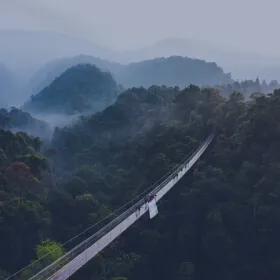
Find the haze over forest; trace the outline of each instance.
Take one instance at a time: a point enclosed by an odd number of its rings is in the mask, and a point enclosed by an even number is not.
[[[135,203],[141,196],[146,201],[154,183],[167,174],[172,174],[184,159],[195,150],[207,136],[214,135],[214,139],[203,155],[180,181],[158,202],[159,214],[151,220],[144,216],[73,275],[69,279],[106,280],[231,280],[280,279],[280,126],[280,40],[278,34],[279,1],[269,0],[265,2],[212,0],[113,0],[0,0],[0,280],[27,280],[66,253],[82,242],[82,250],[90,244],[85,239],[98,231],[100,235],[106,234],[102,228],[108,220],[117,217],[116,209],[123,211],[129,207],[136,213]]]

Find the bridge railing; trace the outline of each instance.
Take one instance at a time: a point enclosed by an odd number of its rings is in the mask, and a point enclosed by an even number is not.
[[[74,248],[68,252],[48,267],[47,267],[30,279],[32,280],[42,280],[47,279],[70,261],[72,260],[81,253],[91,246],[97,241],[104,236],[120,223],[126,219],[141,206],[145,203],[145,197],[141,199],[127,210],[120,215],[109,223],[104,227],[91,236]],[[202,144],[186,158],[182,161],[179,167],[177,168],[170,174],[165,178],[163,176],[162,180],[157,187],[153,189],[150,193],[155,194],[156,193],[173,179],[175,175],[183,169],[205,144],[210,142],[214,136],[210,135],[206,140],[201,143]]]
[[[133,200],[126,205],[127,210],[112,220],[103,227],[86,239],[84,234],[84,240],[57,260],[44,268],[38,266],[30,267],[32,276],[29,280],[43,280],[47,279],[53,275],[61,268],[80,254],[109,232],[128,217],[140,207],[145,204],[145,199],[147,194],[145,191],[140,199],[136,202]],[[180,162],[178,167],[172,172],[168,174],[163,177],[155,184],[148,189],[153,189],[148,193],[153,194],[155,194],[171,181],[177,173],[183,170],[183,169],[206,143],[210,143],[213,138],[213,135],[210,135],[206,140],[202,142],[196,150],[192,152]],[[20,279],[20,274],[17,274],[7,279],[11,280]],[[86,234],[89,235],[90,231]]]

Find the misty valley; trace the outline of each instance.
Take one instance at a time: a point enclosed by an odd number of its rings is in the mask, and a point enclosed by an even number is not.
[[[30,279],[35,271],[41,270],[60,258],[77,244],[64,243],[103,219],[147,189],[165,175],[179,166],[181,161],[198,147],[202,140],[212,133],[216,135],[210,146],[187,174],[181,179],[173,190],[158,203],[159,214],[151,221],[146,215],[74,274],[70,279],[107,280],[170,280],[220,280],[279,279],[280,273],[280,98],[280,84],[275,80],[268,81],[257,78],[237,80],[215,63],[179,55],[142,60],[137,62],[123,63],[88,55],[71,55],[62,58],[50,59],[31,71],[24,77],[10,69],[4,60],[0,67],[0,279]],[[17,278],[11,278],[18,271]]]

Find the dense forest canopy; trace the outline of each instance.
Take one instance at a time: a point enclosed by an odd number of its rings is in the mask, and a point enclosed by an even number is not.
[[[214,88],[201,88],[192,85],[181,90],[177,87],[155,86],[147,88],[132,88],[119,95],[115,103],[99,113],[80,118],[75,124],[62,128],[56,128],[51,147],[43,150],[40,138],[30,136],[23,132],[0,130],[0,280],[60,245],[93,224],[149,186],[179,163],[185,155],[197,147],[200,141],[212,131],[216,134],[215,140],[208,151],[193,169],[159,205],[159,214],[152,222],[145,218],[138,223],[76,274],[72,279],[176,279],[180,280],[233,279],[278,279],[280,275],[279,263],[280,257],[280,188],[279,149],[280,91],[276,90],[270,94],[253,94],[247,102],[241,93],[234,91],[226,99]],[[47,262],[53,261],[62,254],[66,247],[51,255]],[[31,273],[28,269],[23,271],[20,279],[28,279]],[[36,270],[46,264],[38,262]]]

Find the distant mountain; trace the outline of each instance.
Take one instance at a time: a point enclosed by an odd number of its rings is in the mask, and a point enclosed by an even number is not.
[[[120,64],[112,62],[91,56],[85,55],[80,55],[78,56],[71,57],[60,59],[54,60],[48,63],[38,70],[35,74],[31,79],[28,86],[29,89],[32,94],[36,94],[42,90],[51,83],[64,72],[68,69],[76,65],[83,64],[91,64],[96,66],[104,71],[110,71],[114,75],[118,73],[124,66]]]
[[[169,57],[173,55],[178,56],[186,56],[191,58],[195,58],[208,61],[214,61],[226,71],[231,72],[235,78],[244,79],[254,79],[258,76],[263,79],[271,80],[275,79],[280,80],[280,57],[272,57],[255,53],[253,49],[251,52],[243,51],[239,51],[232,49],[228,49],[217,46],[215,43],[211,44],[207,42],[197,41],[192,39],[180,38],[167,38],[149,46],[135,50],[129,50],[121,53],[119,57],[122,62],[140,61],[160,57]]]
[[[88,63],[93,64],[102,69],[110,70],[114,78],[118,83],[122,83],[126,87],[139,85],[142,80],[146,86],[152,83],[166,83],[161,80],[141,77],[137,80],[132,73],[138,73],[138,63],[142,63],[140,67],[147,64],[146,60],[152,60],[158,57],[168,58],[171,56],[179,56],[198,59],[208,61],[213,61],[223,68],[225,72],[231,72],[233,78],[246,79],[255,79],[258,75],[259,79],[273,80],[271,79],[280,80],[280,58],[268,57],[253,53],[241,52],[233,50],[226,50],[210,44],[193,40],[174,38],[163,40],[155,44],[142,49],[119,52],[108,49],[83,39],[45,31],[0,30],[0,62],[8,67],[12,78],[6,79],[6,81],[13,80],[12,84],[16,89],[10,90],[8,95],[1,94],[0,98],[0,102],[3,106],[12,105],[17,106],[22,103],[33,94],[40,92],[44,87],[48,85],[68,68],[81,63]],[[172,81],[168,78],[167,80],[170,85],[176,83],[183,85],[188,82],[179,79]],[[156,77],[157,73],[152,73],[152,78]],[[123,64],[131,64],[125,68]],[[140,76],[145,74],[139,70]],[[9,88],[5,85],[5,92]],[[220,84],[221,79],[216,82]],[[2,85],[0,90],[4,90]],[[116,63],[109,62],[114,60]],[[163,68],[160,72],[164,72]]]
[[[243,79],[256,78],[257,75],[262,79],[279,79],[280,65],[280,57],[271,57],[250,52],[232,50],[216,46],[215,44],[183,38],[171,38],[165,39],[147,47],[135,50],[130,50],[118,52],[98,45],[88,40],[61,34],[45,31],[4,30],[0,30],[0,62],[4,64],[11,69],[22,83],[27,81],[37,71],[50,61],[67,57],[78,56],[82,54],[120,63],[125,64],[153,59],[160,57],[181,56],[215,62],[228,72],[232,72],[234,77]]]
[[[115,52],[97,45],[89,41],[82,39],[46,31],[35,31],[13,30],[0,30],[0,62],[7,66],[14,74],[15,79],[14,84],[19,90],[16,91],[15,96],[11,98],[10,94],[7,99],[9,104],[16,106],[23,103],[31,94],[29,82],[31,77],[41,68],[50,61],[66,57],[70,57],[79,55],[83,53],[99,57],[112,59],[116,57]],[[0,105],[2,104],[1,97],[0,95]]]
[[[93,63],[102,69],[107,68],[110,70],[117,80],[123,81],[122,74],[116,73],[121,68],[119,64],[127,64],[150,60],[160,57],[180,56],[215,62],[227,72],[231,72],[234,78],[245,79],[254,79],[258,76],[262,79],[272,80],[273,79],[279,80],[280,66],[280,59],[273,57],[266,57],[258,54],[224,49],[208,43],[188,39],[172,38],[164,40],[150,46],[136,50],[131,50],[119,52],[100,46],[90,41],[78,38],[46,31],[1,30],[0,31],[0,63],[4,64],[13,71],[17,87],[21,89],[17,94],[17,98],[21,102],[33,94],[37,93],[57,76],[57,73],[61,73],[71,66],[81,63]],[[43,72],[50,72],[48,73],[42,73],[41,69],[50,62],[56,60],[63,60],[57,63],[65,65],[58,67],[57,72],[55,71],[56,65],[47,65]],[[67,62],[67,57],[78,57],[77,61]],[[108,61],[112,61],[117,62],[110,65]],[[103,60],[108,60],[105,64]]]
[[[254,52],[243,52],[234,50],[226,49],[219,47],[214,44],[204,42],[191,39],[183,38],[167,38],[146,47],[134,50],[130,50],[123,52],[123,56],[130,60],[140,60],[152,59],[156,57],[168,57],[172,55],[179,56],[187,56],[191,58],[195,58],[202,59],[209,61],[213,61],[217,62],[226,61],[233,63],[237,63],[236,58],[238,57],[243,59],[238,63],[253,63],[257,61],[257,60],[264,63],[267,62],[273,63],[275,58],[271,58],[263,56]]]
[[[136,87],[141,86],[148,87],[154,85],[161,85],[185,87],[190,84],[201,85],[227,84],[233,81],[230,76],[230,74],[225,74],[222,68],[218,67],[216,63],[203,61],[204,60],[192,59],[187,57],[174,56],[167,58],[157,58],[152,60],[148,60],[137,63],[132,63],[121,70],[118,76],[118,81],[126,87]]]
[[[12,69],[20,67],[20,69],[35,68],[40,66],[54,59],[78,55],[82,53],[93,55],[97,57],[113,57],[114,51],[104,48],[86,40],[61,34],[45,31],[34,31],[12,30],[0,30],[0,60],[5,64]]]
[[[81,63],[85,63],[95,65],[103,70],[110,71],[114,79],[125,88],[141,86],[148,87],[154,85],[161,85],[185,87],[190,84],[206,85],[227,84],[233,82],[229,74],[225,74],[221,68],[214,63],[209,63],[201,60],[184,57],[177,57],[161,58],[123,65],[96,58],[89,56],[84,56],[80,56],[53,61],[49,63],[35,74],[30,83],[31,92],[35,93],[38,92],[48,85],[57,77],[70,67]]]
[[[103,72],[95,66],[87,64],[85,65],[80,65],[74,66],[66,70],[62,75],[58,77],[48,86],[39,93],[32,96],[30,100],[24,104],[23,109],[29,112],[37,114],[62,114],[73,115],[88,112],[92,113],[101,111],[116,100],[119,90],[119,88],[109,72]]]
[[[56,59],[83,54],[88,54],[97,57],[112,58],[115,56],[115,52],[97,45],[89,41],[82,39],[46,31],[35,31],[13,30],[0,30],[0,62],[4,64],[13,71],[17,79],[17,83],[22,90],[17,94],[21,102],[31,95],[29,86],[27,85],[31,77],[48,62]]]

